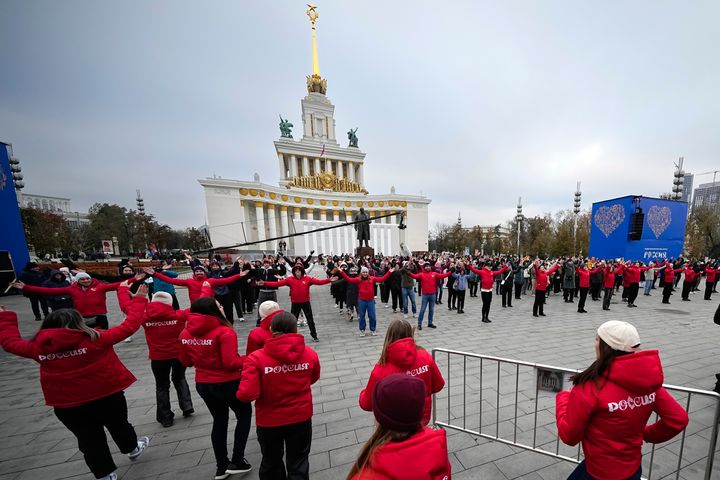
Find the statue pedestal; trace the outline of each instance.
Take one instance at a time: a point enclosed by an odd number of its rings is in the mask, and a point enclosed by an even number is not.
[[[367,256],[374,257],[374,249],[371,247],[358,247],[356,250],[356,256],[361,258]]]

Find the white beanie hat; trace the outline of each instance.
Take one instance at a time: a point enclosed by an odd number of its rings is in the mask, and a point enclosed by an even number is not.
[[[639,335],[635,327],[628,322],[614,320],[603,323],[597,330],[597,335],[609,346],[613,349],[625,352],[633,352],[638,350],[641,342]]]
[[[91,279],[91,277],[88,273],[84,272],[80,272],[75,275],[75,280],[87,279]]]
[[[172,306],[173,302],[173,298],[172,297],[169,293],[161,291],[160,291],[153,294],[152,299],[151,301],[161,303]]]
[[[269,300],[262,303],[259,308],[259,312],[261,319],[265,318],[274,312],[275,312],[281,309],[278,303],[274,301]]]
[[[367,267],[363,266],[360,271],[362,273],[369,273],[369,269]]]

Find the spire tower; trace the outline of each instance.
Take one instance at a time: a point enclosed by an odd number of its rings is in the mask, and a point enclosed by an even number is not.
[[[316,22],[319,17],[316,7],[312,3],[307,5],[309,10],[305,11],[311,22],[312,36],[312,74],[307,77],[307,85],[308,93],[319,93],[324,95],[327,90],[327,81],[320,76],[319,58],[317,50],[316,27]]]

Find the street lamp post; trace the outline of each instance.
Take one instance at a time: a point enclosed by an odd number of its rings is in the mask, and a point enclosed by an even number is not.
[[[519,197],[517,207],[517,213],[515,219],[516,219],[517,233],[517,255],[520,259],[520,241],[521,223],[523,218],[522,211],[522,202],[521,197]]]
[[[581,183],[578,180],[576,190],[574,196],[574,207],[573,209],[574,217],[573,236],[574,240],[573,253],[577,255],[577,223],[578,215],[581,209],[581,194],[580,187]]]

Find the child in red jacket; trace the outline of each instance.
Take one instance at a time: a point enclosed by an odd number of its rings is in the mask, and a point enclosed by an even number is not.
[[[259,314],[261,319],[261,323],[259,327],[256,327],[249,333],[246,346],[246,355],[249,355],[253,352],[262,348],[267,340],[273,337],[270,329],[270,325],[273,317],[278,313],[283,311],[277,302],[269,300],[262,303],[259,307]]]
[[[406,320],[396,319],[388,327],[382,352],[379,360],[372,371],[366,388],[361,391],[359,398],[360,407],[367,411],[372,411],[373,405],[372,401],[375,388],[378,382],[389,375],[397,373],[402,373],[419,378],[426,384],[426,396],[422,421],[422,425],[427,425],[430,420],[432,403],[432,394],[439,392],[445,385],[444,379],[431,355],[425,350],[416,346],[413,336],[413,327]]]
[[[233,474],[248,472],[252,467],[243,457],[250,428],[252,408],[249,403],[239,401],[235,396],[240,379],[245,357],[238,354],[237,336],[230,321],[224,315],[222,306],[211,296],[203,296],[193,302],[189,310],[177,311],[178,315],[187,316],[186,327],[180,335],[180,361],[185,367],[194,366],[196,373],[196,389],[206,404],[213,418],[211,438],[217,468],[215,480],[222,480]],[[232,457],[228,460],[227,437],[229,410],[233,411],[237,420],[235,429]],[[202,291],[213,285],[208,281],[202,284]]]
[[[297,333],[297,318],[290,313],[282,311],[273,317],[270,327],[273,337],[265,342],[264,346],[247,357],[242,373],[242,378],[237,394],[238,400],[245,402],[255,401],[257,434],[262,453],[262,459],[259,474],[259,479],[309,479],[309,455],[311,446],[313,409],[311,387],[320,377],[320,364],[316,352],[305,345],[303,336]],[[283,449],[286,453],[286,463],[283,462]]]
[[[128,411],[124,391],[137,380],[117,356],[112,346],[134,333],[140,326],[147,299],[147,287],[141,286],[133,296],[128,309],[128,316],[122,324],[107,330],[96,330],[89,327],[77,310],[63,309],[53,312],[44,320],[40,329],[33,339],[25,340],[21,338],[15,313],[0,307],[0,345],[7,352],[37,361],[40,366],[40,381],[46,404],[54,408],[55,416],[77,437],[79,450],[83,453],[86,464],[95,477],[102,480],[117,480],[116,466],[109,448],[105,432],[107,428],[120,450],[132,460],[137,459],[150,442],[147,436],[138,438],[133,427],[128,421]]]
[[[591,478],[595,480],[641,479],[642,442],[659,443],[667,441],[682,431],[688,424],[688,414],[663,387],[663,372],[657,350],[639,351],[640,339],[637,331],[630,323],[619,321],[608,321],[598,328],[595,343],[596,361],[584,371],[571,377],[574,385],[570,392],[564,391],[556,396],[556,417],[559,436],[566,444],[574,446],[581,441],[585,458],[568,479],[579,480]],[[654,411],[661,419],[648,426],[647,421]]]
[[[377,422],[376,430],[362,448],[361,453],[348,474],[347,480],[451,480],[451,466],[448,455],[446,432],[423,427],[421,423],[427,394],[424,381],[401,372],[387,376],[378,383],[373,392],[373,412]]]

